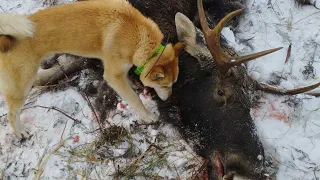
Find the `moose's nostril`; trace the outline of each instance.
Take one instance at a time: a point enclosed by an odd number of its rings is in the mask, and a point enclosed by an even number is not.
[[[219,89],[217,92],[218,95],[220,96],[224,96],[224,92],[223,91]]]

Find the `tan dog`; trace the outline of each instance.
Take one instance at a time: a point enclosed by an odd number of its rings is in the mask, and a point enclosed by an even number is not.
[[[9,122],[15,133],[20,137],[27,135],[20,122],[20,113],[34,80],[42,58],[46,55],[59,52],[89,57],[100,58],[104,65],[104,78],[109,84],[139,115],[147,123],[155,122],[159,118],[154,114],[147,111],[138,96],[130,86],[126,75],[133,65],[137,66],[146,65],[139,77],[144,85],[154,88],[161,99],[166,100],[171,94],[171,88],[178,76],[178,56],[184,47],[180,42],[174,46],[168,44],[157,62],[163,47],[159,49],[163,36],[157,25],[151,20],[145,17],[125,0],[107,0],[105,1],[98,1],[76,2],[45,9],[28,16],[5,13],[0,13],[0,90],[8,105],[8,116]]]

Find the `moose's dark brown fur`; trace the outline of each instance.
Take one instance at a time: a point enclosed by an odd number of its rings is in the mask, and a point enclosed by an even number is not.
[[[182,13],[192,20],[193,20],[196,25],[199,25],[197,7],[197,0],[180,0],[176,1],[168,0],[155,1],[153,0],[149,1],[139,0],[129,0],[130,3],[139,10],[146,16],[154,20],[159,26],[162,32],[168,37],[170,37],[170,41],[177,41],[177,36],[175,26],[175,14],[178,12]],[[244,7],[244,0],[205,0],[204,4],[210,24],[213,25],[222,18],[228,13],[233,11]]]
[[[172,115],[178,113],[184,128],[183,132],[189,141],[193,143],[197,152],[204,157],[209,159],[209,171],[210,179],[218,179],[218,173],[214,163],[214,152],[218,152],[223,160],[223,165],[225,169],[224,174],[233,173],[241,177],[252,179],[261,179],[265,178],[264,149],[257,135],[255,127],[250,115],[251,101],[251,92],[254,88],[255,84],[247,75],[246,70],[242,65],[237,68],[237,76],[232,75],[228,78],[221,76],[216,66],[208,49],[205,47],[206,43],[201,31],[192,25],[192,22],[184,22],[188,19],[179,18],[177,14],[177,29],[180,41],[187,45],[187,48],[196,59],[190,59],[187,54],[183,54],[180,58],[180,73],[178,81],[174,88],[173,94],[170,100],[166,102],[160,102],[159,109],[165,120],[174,119]],[[194,27],[194,32],[189,29]]]

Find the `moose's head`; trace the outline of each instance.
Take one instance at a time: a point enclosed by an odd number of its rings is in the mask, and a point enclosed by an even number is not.
[[[228,21],[243,11],[243,9],[234,11],[227,15],[216,25],[214,29],[210,29],[207,24],[205,14],[203,9],[202,0],[198,0],[198,4],[199,18],[203,33],[185,16],[181,13],[177,13],[175,18],[178,37],[180,42],[186,45],[185,50],[198,60],[191,60],[185,55],[181,56],[179,64],[180,70],[178,81],[173,90],[173,94],[170,100],[160,105],[160,109],[165,119],[170,119],[173,112],[178,112],[180,118],[183,125],[183,132],[186,138],[192,142],[198,153],[209,160],[209,173],[211,179],[267,179],[264,158],[264,149],[260,141],[250,114],[252,99],[255,90],[262,90],[272,93],[286,95],[292,95],[308,91],[320,85],[320,83],[312,86],[286,91],[277,89],[257,82],[248,75],[246,69],[242,64],[246,62],[279,50],[280,48],[273,49],[245,56],[239,56],[234,53],[231,53],[221,47],[220,37],[221,31]]]

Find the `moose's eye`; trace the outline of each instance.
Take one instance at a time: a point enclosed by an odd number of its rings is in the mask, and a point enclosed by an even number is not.
[[[224,96],[224,92],[222,90],[218,89],[217,92],[218,95],[220,96]]]

